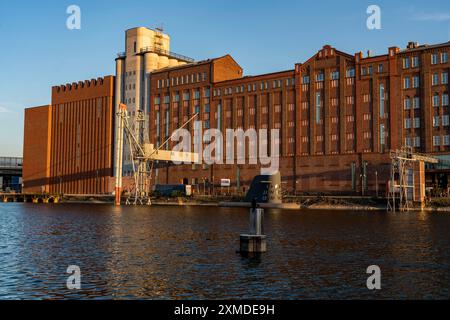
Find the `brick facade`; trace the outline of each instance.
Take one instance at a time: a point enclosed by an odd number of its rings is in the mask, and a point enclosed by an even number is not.
[[[293,70],[249,77],[238,76],[217,82],[207,76],[206,83],[190,77],[208,70],[207,64],[194,65],[172,68],[152,74],[152,104],[150,140],[157,143],[186,121],[190,115],[198,111],[205,128],[218,128],[223,131],[228,128],[280,129],[280,170],[282,174],[283,188],[289,192],[316,192],[374,194],[377,190],[383,195],[390,172],[390,162],[389,151],[408,145],[412,146],[415,152],[446,154],[450,152],[450,128],[448,122],[448,74],[450,65],[448,61],[449,43],[431,46],[419,46],[411,42],[404,51],[392,46],[385,55],[374,56],[358,53],[351,55],[326,45],[306,62],[296,64]],[[243,191],[249,186],[253,177],[260,172],[260,165],[202,165],[166,166],[158,170],[157,179],[160,183],[179,183],[183,181],[199,185],[205,181],[217,186],[221,178],[231,179],[234,187]],[[434,94],[439,96],[439,106],[432,107]],[[190,92],[188,102],[182,99],[182,92]],[[433,125],[433,117],[439,116],[439,125]],[[196,91],[200,92],[200,99],[191,99]],[[204,97],[205,87],[209,89],[210,96]],[[439,82],[432,84],[433,78],[438,74]],[[178,102],[172,101],[178,91]],[[164,82],[166,86],[157,85],[157,81]],[[228,65],[220,70],[226,72]],[[181,82],[181,77],[189,80]]]
[[[114,93],[114,77],[109,76],[102,78],[60,86],[52,87],[52,105],[44,107],[25,109],[24,168],[24,192],[42,192],[70,194],[109,194],[113,189],[112,181],[113,171],[113,129],[114,115],[113,111]]]

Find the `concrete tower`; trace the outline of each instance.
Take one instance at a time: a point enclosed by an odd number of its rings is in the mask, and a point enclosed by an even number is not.
[[[187,57],[170,52],[170,37],[159,29],[154,30],[143,27],[139,27],[130,29],[125,32],[125,52],[119,53],[116,59],[116,98],[115,107],[117,113],[120,103],[126,104],[131,124],[140,111],[144,114],[145,121],[144,126],[139,133],[139,128],[135,128],[137,137],[142,141],[148,140],[149,117],[151,101],[150,100],[150,74],[152,71],[168,67],[173,67],[184,64],[193,62],[193,60]],[[125,143],[123,156],[124,162],[124,176],[131,172],[129,147]]]

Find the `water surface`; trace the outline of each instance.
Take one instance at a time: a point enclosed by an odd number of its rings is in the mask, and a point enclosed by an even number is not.
[[[291,211],[275,210],[265,211],[265,230],[268,237],[268,252],[259,258],[245,258],[235,253],[239,246],[239,234],[248,230],[248,209],[199,207],[115,207],[108,205],[60,204],[56,205],[9,203],[0,205],[0,299],[96,298],[119,299],[361,299],[450,299],[450,213],[402,213],[327,211]],[[382,289],[376,292],[368,290],[366,268],[370,265],[378,265],[382,272]],[[69,291],[66,287],[68,265],[79,265],[82,275],[82,290]]]

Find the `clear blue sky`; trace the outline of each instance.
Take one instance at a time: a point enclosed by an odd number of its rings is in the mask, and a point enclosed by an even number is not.
[[[123,50],[124,30],[137,26],[155,27],[163,23],[165,30],[171,37],[171,49],[175,52],[189,56],[198,60],[230,53],[244,69],[246,74],[257,74],[293,68],[294,63],[306,60],[326,43],[351,54],[370,49],[376,54],[386,53],[388,47],[395,45],[403,48],[409,40],[421,43],[442,43],[450,40],[450,0],[440,0],[380,1],[351,0],[341,1],[265,0],[216,1],[212,0],[170,1],[134,0],[120,1],[115,0],[27,1],[1,0],[0,8],[0,156],[22,156],[23,109],[32,106],[50,104],[50,86],[113,74],[115,54]],[[71,3],[81,7],[82,19],[81,30],[67,30],[66,25],[66,9]],[[367,8],[371,3],[381,7],[382,29],[370,31],[366,28]]]

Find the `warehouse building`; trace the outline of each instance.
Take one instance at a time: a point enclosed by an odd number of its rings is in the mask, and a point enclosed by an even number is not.
[[[245,77],[242,67],[229,55],[197,62],[170,51],[170,38],[159,30],[137,28],[126,31],[126,51],[116,59],[116,77],[107,77],[93,84],[89,82],[53,88],[52,105],[27,110],[25,130],[24,188],[44,188],[49,192],[78,193],[111,193],[112,157],[114,146],[114,111],[120,103],[126,103],[132,124],[138,112],[144,113],[146,122],[142,132],[135,132],[140,140],[159,146],[196,113],[204,129],[279,129],[280,169],[284,191],[290,192],[313,192],[357,194],[384,194],[387,189],[391,166],[390,151],[406,146],[411,147],[413,152],[436,156],[441,159],[439,164],[429,165],[413,174],[414,184],[422,183],[425,176],[428,185],[438,185],[444,189],[448,187],[448,159],[450,155],[449,85],[448,80],[450,43],[431,45],[408,44],[406,48],[390,47],[385,54],[375,56],[370,53],[348,54],[326,44],[307,61],[295,64],[291,70]],[[155,183],[207,185],[211,191],[223,179],[229,179],[234,190],[244,192],[261,169],[262,164],[250,164],[196,164],[188,165],[158,164],[153,177]],[[124,176],[132,176],[129,146],[124,147]],[[31,154],[39,160],[27,168]],[[89,158],[89,152],[100,153]],[[170,143],[163,148],[172,148],[174,144]],[[193,133],[193,123],[187,127]]]

